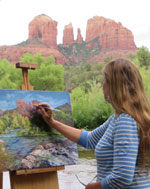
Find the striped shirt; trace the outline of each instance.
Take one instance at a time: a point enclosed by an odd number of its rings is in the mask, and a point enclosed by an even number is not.
[[[122,113],[116,119],[114,114],[102,125],[94,130],[90,132],[83,130],[78,143],[83,146],[90,149],[95,149],[95,155],[97,162],[97,181],[101,181],[102,189],[119,189],[124,188],[131,189],[129,188],[141,189],[145,189],[150,188],[150,176],[143,172],[139,174],[140,167],[137,160],[138,156],[138,152],[139,140],[137,124],[135,120],[128,114]]]

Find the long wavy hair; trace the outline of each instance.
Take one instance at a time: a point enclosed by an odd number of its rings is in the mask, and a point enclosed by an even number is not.
[[[141,164],[141,170],[146,170],[146,169],[150,170],[150,104],[145,92],[144,85],[142,79],[142,78],[136,65],[129,61],[124,59],[116,59],[106,64],[103,70],[106,82],[108,83],[109,96],[111,104],[115,110],[117,114],[125,113],[130,114],[137,122],[138,126],[139,140],[140,138],[139,145],[139,157]]]

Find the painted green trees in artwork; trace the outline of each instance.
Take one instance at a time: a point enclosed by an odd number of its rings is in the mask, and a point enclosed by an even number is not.
[[[8,130],[15,129],[27,129],[30,125],[30,123],[27,117],[25,117],[18,113],[14,110],[12,112],[12,110],[10,111],[5,111],[3,115],[2,117],[1,115],[0,122],[0,131],[1,135],[3,133],[5,134]]]
[[[1,112],[0,121],[0,135],[8,135],[13,132],[14,133],[18,136],[47,136],[56,134],[59,135],[53,129],[49,127],[43,119],[41,113],[32,109],[27,116],[26,114],[25,116],[26,112],[27,111],[23,111],[23,113],[21,113],[16,109],[12,110],[7,110],[2,113]],[[58,112],[54,112],[53,115],[54,117],[63,122],[71,125],[73,124],[72,120],[72,116],[71,113],[68,113],[64,111],[60,111]]]

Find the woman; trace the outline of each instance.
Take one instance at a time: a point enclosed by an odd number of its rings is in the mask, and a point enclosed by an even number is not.
[[[132,188],[141,189],[150,188],[150,176],[147,174],[150,167],[150,105],[146,96],[141,76],[138,70],[134,64],[127,60],[122,59],[118,59],[107,63],[103,71],[105,79],[103,85],[103,91],[105,100],[113,106],[115,113],[101,126],[90,132],[70,127],[53,119],[52,112],[50,109],[47,113],[44,107],[45,103],[40,103],[40,108],[44,119],[48,124],[56,129],[66,137],[71,140],[87,148],[95,149],[95,155],[97,162],[97,182],[93,183],[89,183],[86,187],[86,189],[109,189]]]

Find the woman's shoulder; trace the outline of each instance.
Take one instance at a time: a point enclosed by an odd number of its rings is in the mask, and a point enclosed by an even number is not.
[[[125,113],[121,113],[116,119],[116,122],[121,122],[128,125],[128,124],[132,124],[130,123],[137,125],[137,123],[135,119],[129,114]]]
[[[124,118],[130,119],[134,119],[131,115],[124,112],[122,113],[118,116],[119,119]]]

